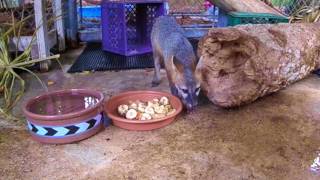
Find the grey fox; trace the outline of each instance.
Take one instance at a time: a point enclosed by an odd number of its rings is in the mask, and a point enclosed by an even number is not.
[[[172,94],[180,98],[188,110],[193,110],[197,106],[198,102],[198,97],[200,90],[200,81],[201,73],[196,69],[197,63],[196,57],[191,44],[188,40],[183,33],[183,29],[179,26],[174,18],[167,16],[162,16],[157,18],[153,26],[151,36],[151,41],[153,49],[155,70],[154,77],[151,85],[156,86],[160,84],[160,74],[161,64],[164,64],[167,74],[168,79]]]

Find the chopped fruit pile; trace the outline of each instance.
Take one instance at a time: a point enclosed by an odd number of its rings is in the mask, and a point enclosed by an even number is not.
[[[151,101],[145,102],[138,101],[132,102],[130,102],[127,104],[120,105],[118,108],[118,113],[123,117],[129,120],[139,120],[143,121],[156,119],[165,117],[171,115],[175,113],[176,109],[174,109],[170,103],[169,99],[166,97],[162,97],[159,99],[156,98]]]

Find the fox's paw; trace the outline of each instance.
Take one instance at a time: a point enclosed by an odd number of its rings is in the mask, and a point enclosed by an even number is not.
[[[177,88],[174,86],[170,86],[170,88],[171,92],[174,96],[179,97],[179,94]]]
[[[152,87],[156,87],[160,85],[160,81],[152,81]]]

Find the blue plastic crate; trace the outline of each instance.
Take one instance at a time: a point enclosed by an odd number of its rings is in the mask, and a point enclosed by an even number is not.
[[[142,54],[152,52],[151,41],[150,39],[151,31],[155,18],[165,14],[165,8],[164,4],[165,0],[136,0],[118,1],[114,1],[104,0],[102,3],[102,38],[103,50],[127,56]]]

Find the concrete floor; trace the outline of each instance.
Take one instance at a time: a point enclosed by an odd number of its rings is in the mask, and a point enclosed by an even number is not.
[[[0,120],[0,179],[8,180],[13,179],[164,179],[264,179],[291,179],[320,179],[320,173],[310,171],[310,166],[320,150],[320,78],[313,75],[297,83],[282,91],[261,99],[254,103],[237,109],[227,110],[218,108],[206,100],[202,100],[200,107],[194,114],[183,114],[173,124],[158,130],[147,132],[135,132],[123,130],[113,126],[107,127],[104,131],[93,137],[75,144],[63,145],[43,145],[31,140],[29,135],[25,128],[25,121],[16,122],[3,119]],[[49,80],[54,81],[54,85],[49,86],[50,90],[69,88],[91,88],[105,92],[106,98],[123,91],[141,89],[168,90],[168,84],[163,73],[163,82],[158,88],[151,88],[153,70],[140,70],[116,72],[99,72],[87,74],[68,74],[59,69],[40,75],[45,82]],[[29,98],[44,91],[34,79],[27,77],[29,85],[21,106]],[[63,55],[64,70],[68,69],[69,65],[82,50],[77,50]],[[20,106],[15,109],[16,115],[21,115]]]

